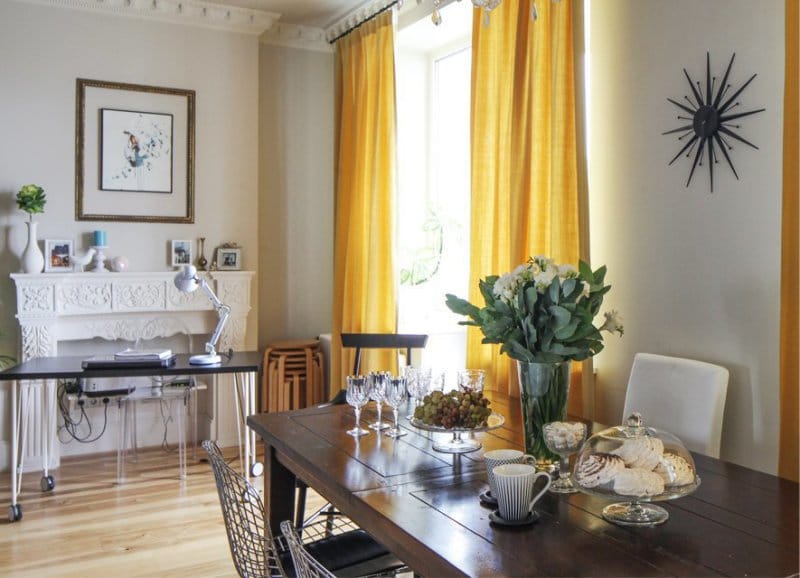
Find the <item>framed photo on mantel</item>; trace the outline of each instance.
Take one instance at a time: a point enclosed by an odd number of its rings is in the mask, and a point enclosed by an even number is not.
[[[188,90],[83,79],[76,79],[76,113],[75,194],[76,220],[187,223],[194,223],[194,90]]]

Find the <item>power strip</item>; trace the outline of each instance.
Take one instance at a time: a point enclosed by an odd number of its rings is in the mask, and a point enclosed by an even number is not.
[[[98,398],[122,396],[128,395],[134,391],[135,391],[135,385],[127,388],[114,389],[98,390],[84,391],[83,395],[88,398]]]

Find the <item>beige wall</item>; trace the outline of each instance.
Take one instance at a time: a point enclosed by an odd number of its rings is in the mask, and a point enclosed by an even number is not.
[[[13,285],[7,274],[20,270],[19,257],[26,243],[25,214],[17,209],[13,197],[22,184],[34,182],[45,187],[48,198],[45,214],[37,216],[40,238],[74,238],[78,251],[88,248],[88,233],[100,227],[108,231],[109,256],[127,255],[132,271],[168,271],[168,240],[207,238],[206,255],[210,261],[210,249],[224,241],[235,241],[243,246],[243,267],[254,270],[258,263],[257,222],[258,75],[258,41],[254,36],[5,1],[0,3],[0,126],[4,130],[0,145],[0,354],[17,355],[18,327],[13,317],[16,306]],[[75,222],[74,217],[74,134],[75,81],[77,77],[196,90],[196,223],[187,225],[167,224]],[[5,387],[0,394],[0,440],[9,438]],[[256,347],[257,287],[253,287],[254,310],[251,314],[249,347]]]
[[[261,258],[258,269],[260,293],[259,344],[262,348],[275,339],[309,338],[331,331],[331,315],[333,264],[333,171],[334,123],[333,54],[263,44],[260,49],[260,83],[259,122],[260,142],[259,169],[260,194],[259,215],[259,244]]]
[[[617,423],[621,418],[627,378],[635,352],[642,351],[695,358],[721,364],[731,371],[722,442],[722,458],[772,473],[777,467],[778,383],[778,339],[783,65],[783,0],[592,0],[590,22],[591,79],[590,110],[590,179],[592,259],[595,266],[607,263],[612,290],[606,303],[624,315],[626,334],[621,340],[612,337],[597,359],[597,419]],[[735,143],[732,158],[741,180],[737,181],[723,159],[715,167],[715,193],[709,194],[707,166],[699,167],[688,190],[685,186],[690,166],[688,158],[666,166],[678,150],[675,135],[661,136],[661,132],[678,127],[677,109],[666,101],[667,96],[680,101],[689,90],[681,68],[704,80],[706,51],[711,52],[712,74],[721,77],[733,51],[736,55],[730,82],[737,88],[755,72],[758,76],[742,95],[739,111],[765,107],[767,111],[741,121],[741,135],[760,146],[758,151]]]

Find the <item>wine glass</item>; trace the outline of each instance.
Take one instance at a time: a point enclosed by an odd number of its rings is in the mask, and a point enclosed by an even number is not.
[[[483,391],[486,373],[484,369],[464,369],[458,371],[457,377],[457,381],[459,389],[464,390]]]
[[[405,377],[397,377],[389,376],[387,380],[386,397],[386,401],[393,411],[394,423],[394,427],[387,430],[386,435],[393,438],[398,438],[407,434],[399,427],[398,418],[399,408],[406,400],[406,389],[407,385]]]
[[[570,471],[569,456],[573,453],[577,452],[585,440],[587,435],[586,423],[580,422],[550,422],[543,425],[544,440],[548,449],[560,456],[558,479],[552,482],[549,491],[555,493],[574,493],[578,491],[570,479]]]
[[[368,390],[370,399],[376,402],[377,421],[369,424],[369,428],[379,431],[391,427],[390,423],[382,421],[382,405],[385,400],[388,374],[381,372],[371,372],[367,377]]]
[[[414,419],[414,410],[422,403],[422,399],[428,391],[431,381],[431,372],[430,368],[416,367],[409,365],[403,369],[406,380],[406,389],[411,400],[411,413],[407,415],[407,419]]]
[[[351,436],[358,437],[368,434],[370,432],[360,427],[360,422],[361,408],[368,402],[369,396],[366,377],[362,376],[347,376],[346,399],[347,403],[352,406],[355,412],[355,426],[346,432]]]

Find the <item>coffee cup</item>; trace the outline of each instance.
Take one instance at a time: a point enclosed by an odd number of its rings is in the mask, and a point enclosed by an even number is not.
[[[518,463],[496,466],[493,472],[497,489],[495,496],[498,502],[498,510],[501,518],[509,522],[515,522],[525,520],[533,511],[535,504],[547,490],[551,483],[551,477],[545,472],[538,472],[534,466]],[[543,476],[546,480],[544,487],[534,495],[534,487],[536,480]]]
[[[496,501],[496,484],[493,472],[496,467],[504,464],[521,463],[528,463],[535,464],[535,457],[518,450],[512,449],[498,449],[485,452],[484,458],[491,495]]]

